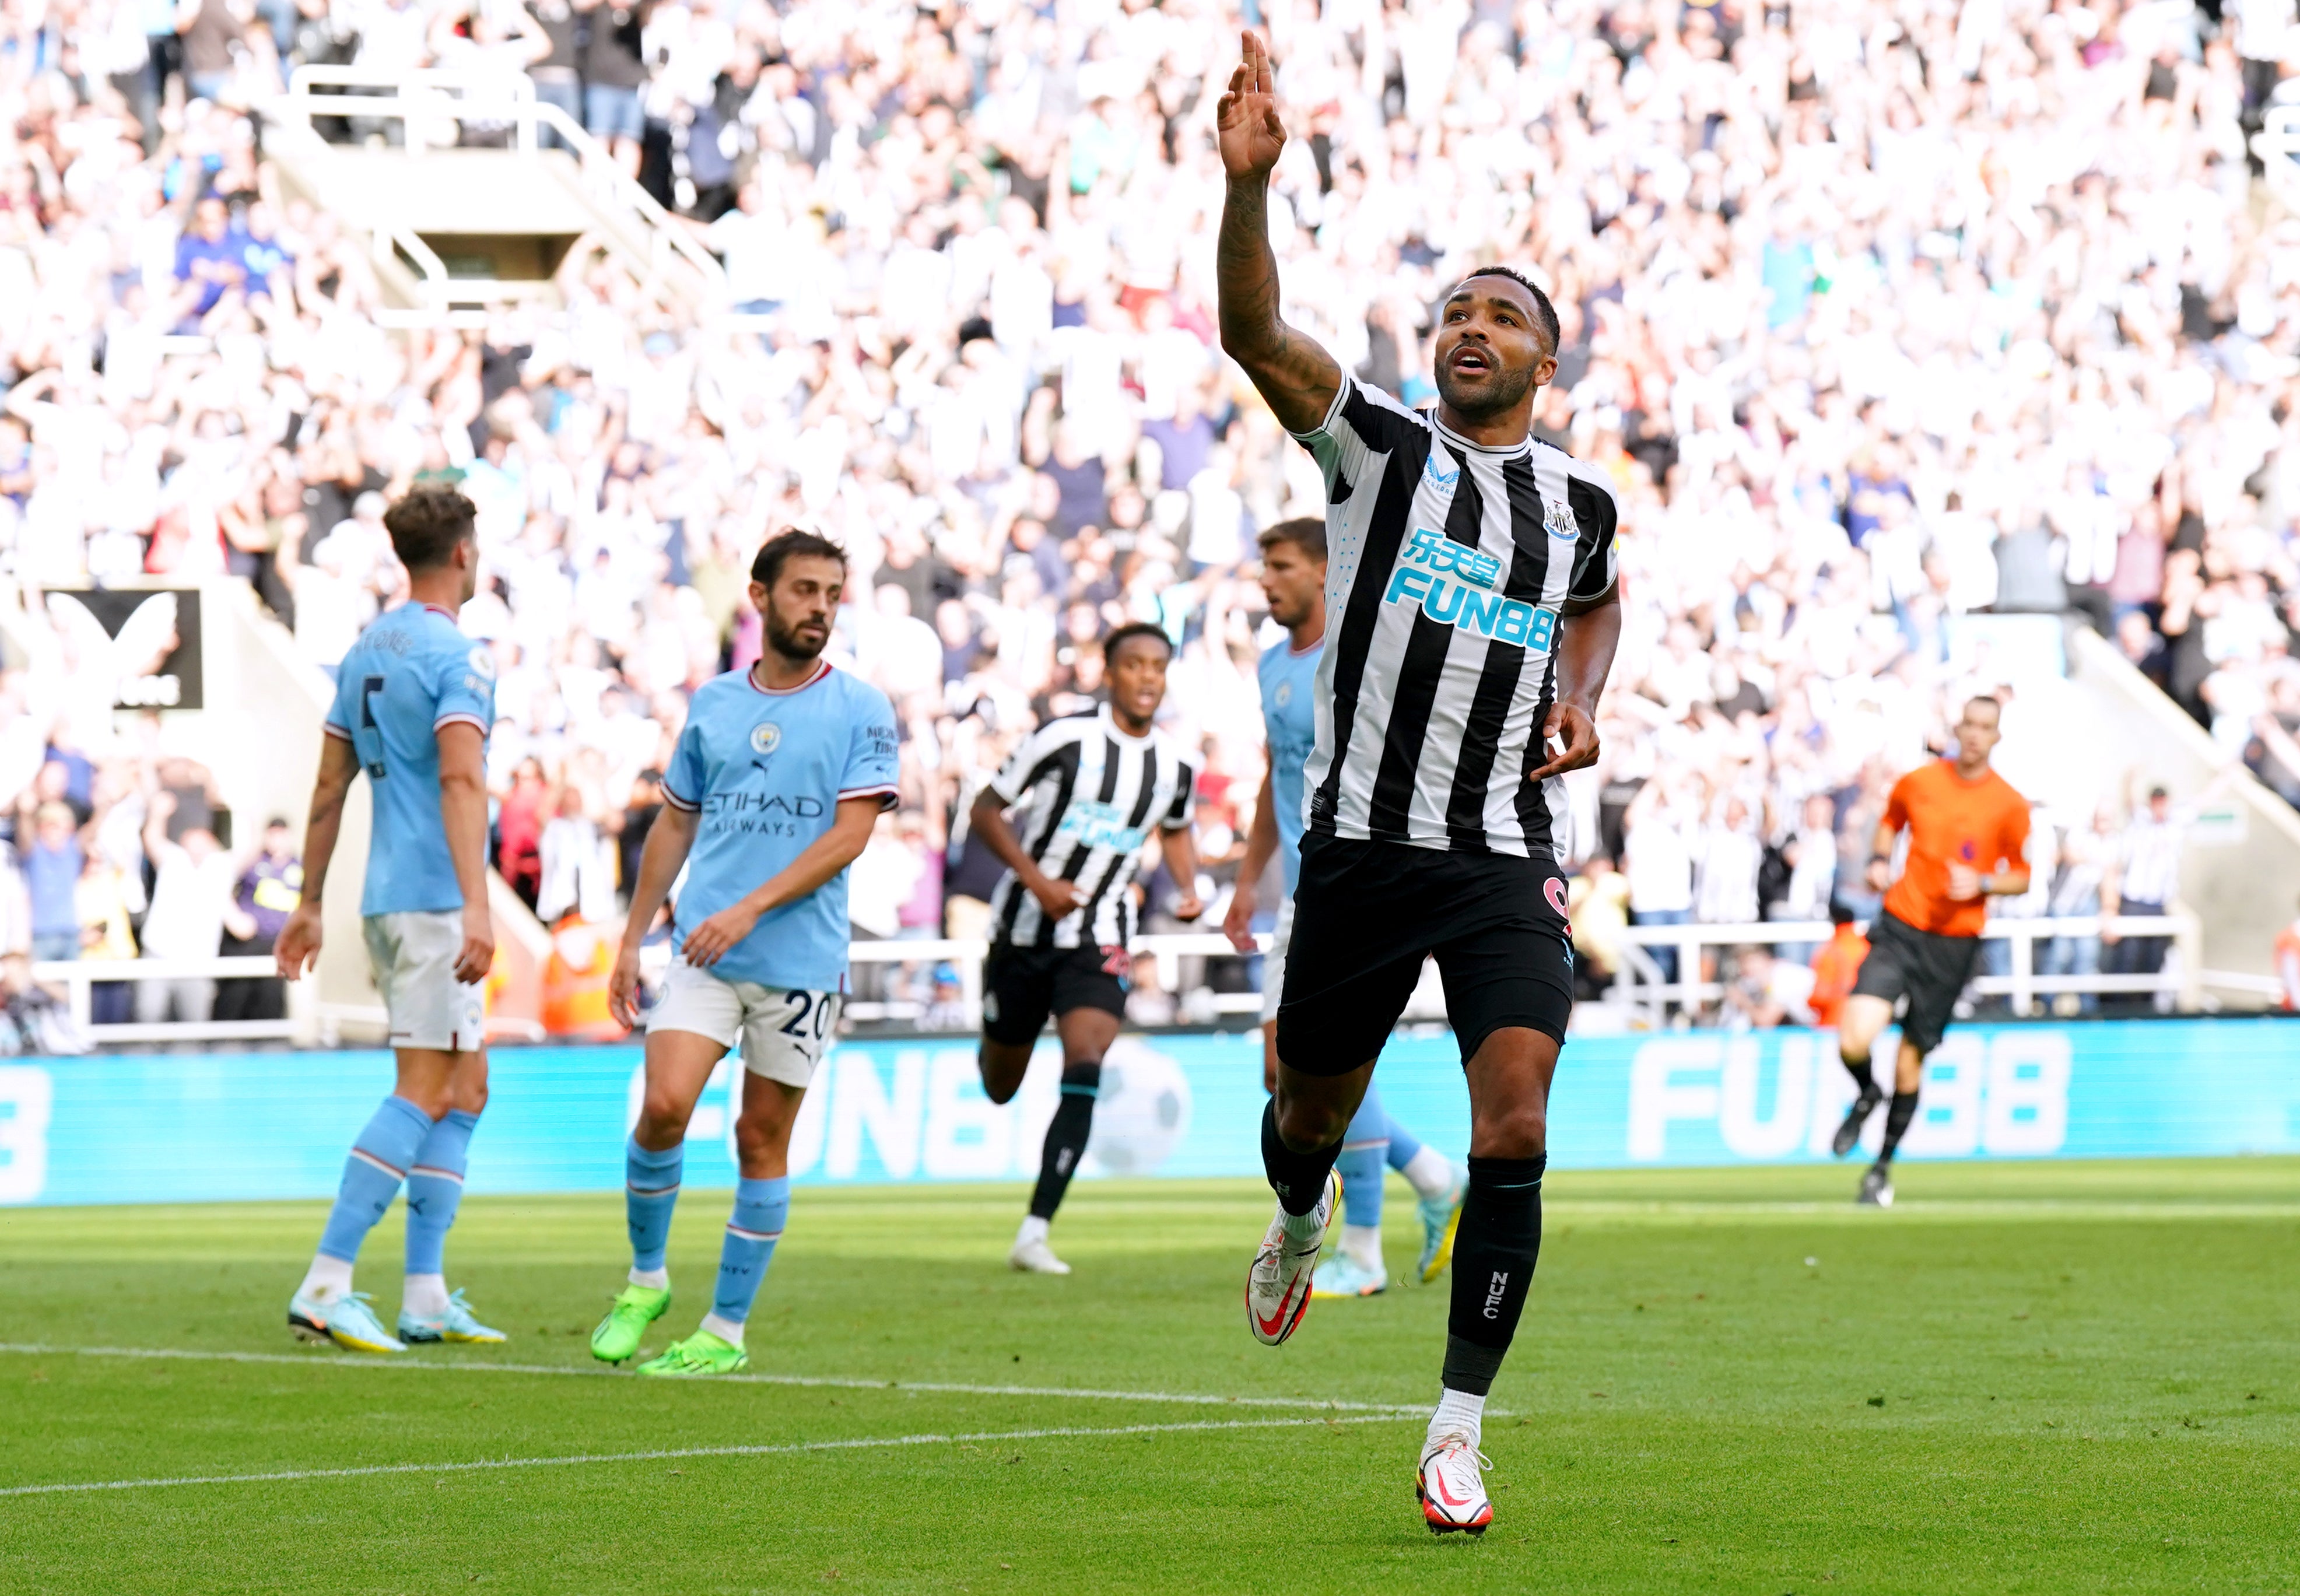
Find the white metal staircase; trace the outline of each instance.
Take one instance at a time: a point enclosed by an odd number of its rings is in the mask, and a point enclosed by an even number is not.
[[[724,309],[727,280],[720,263],[692,232],[619,167],[603,146],[560,108],[538,100],[526,75],[430,70],[389,73],[354,67],[306,65],[294,71],[288,92],[262,104],[266,151],[288,187],[369,238],[389,320],[403,324],[470,320],[501,303],[558,298],[557,279],[570,260],[604,254],[627,269],[652,297],[699,320]],[[315,118],[397,126],[400,142],[338,143],[322,137]],[[466,125],[508,130],[507,147],[472,147],[457,143]],[[564,148],[545,148],[546,129]]]

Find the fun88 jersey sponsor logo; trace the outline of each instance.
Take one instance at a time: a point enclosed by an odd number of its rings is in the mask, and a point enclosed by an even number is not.
[[[1147,827],[1128,826],[1125,817],[1114,805],[1093,800],[1074,800],[1057,827],[1057,835],[1091,847],[1108,847],[1124,854],[1140,849],[1148,837]]]
[[[1498,559],[1425,528],[1415,528],[1409,536],[1384,596],[1387,603],[1417,603],[1430,620],[1544,654],[1551,648],[1557,612],[1505,597],[1494,590],[1502,574]]]

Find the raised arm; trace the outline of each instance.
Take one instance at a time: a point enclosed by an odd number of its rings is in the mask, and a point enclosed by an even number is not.
[[[1277,262],[1269,244],[1267,209],[1268,179],[1286,142],[1267,49],[1250,30],[1242,34],[1242,59],[1219,102],[1216,115],[1218,144],[1228,182],[1217,242],[1218,312],[1222,347],[1244,370],[1283,426],[1296,433],[1310,431],[1323,422],[1342,384],[1343,372],[1328,351],[1280,320]]]

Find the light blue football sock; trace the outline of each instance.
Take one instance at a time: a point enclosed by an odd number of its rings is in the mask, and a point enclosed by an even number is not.
[[[318,1249],[321,1254],[349,1263],[354,1261],[366,1234],[387,1212],[434,1122],[414,1103],[396,1095],[387,1096],[356,1139],[346,1160],[337,1198]]]
[[[1388,1168],[1402,1173],[1422,1147],[1422,1143],[1400,1123],[1385,1113],[1388,1143],[1387,1160]]]
[[[1379,1227],[1381,1220],[1388,1119],[1376,1090],[1370,1084],[1360,1107],[1346,1129],[1336,1168],[1342,1177],[1346,1226]]]
[[[788,1181],[786,1176],[768,1179],[739,1178],[731,1217],[725,1232],[712,1315],[738,1326],[746,1322],[786,1224],[788,1208]]]
[[[462,1110],[452,1110],[432,1126],[415,1154],[406,1179],[405,1273],[412,1276],[437,1276],[444,1273],[444,1245],[460,1205],[471,1135],[479,1116]]]
[[[680,1184],[683,1162],[683,1143],[660,1151],[645,1149],[633,1139],[627,1142],[627,1219],[635,1269],[654,1270],[664,1268],[667,1245]]]

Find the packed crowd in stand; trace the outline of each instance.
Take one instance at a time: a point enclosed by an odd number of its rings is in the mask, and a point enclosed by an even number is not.
[[[135,577],[242,574],[322,667],[404,586],[379,521],[388,495],[452,471],[479,505],[487,578],[462,623],[497,656],[497,864],[546,921],[616,918],[689,691],[759,651],[745,572],[771,528],[819,527],[854,555],[836,655],[889,693],[904,725],[903,801],[854,873],[854,920],[869,938],[976,934],[996,870],[963,834],[970,802],[1020,734],[1093,698],[1103,632],[1146,618],[1177,639],[1171,730],[1204,756],[1200,845],[1218,915],[1262,772],[1253,661],[1274,634],[1252,578],[1255,528],[1322,507],[1318,474],[1214,346],[1210,237],[1221,192],[1211,110],[1242,21],[1267,31],[1298,127],[1278,174],[1272,229],[1293,319],[1369,381],[1424,403],[1432,304],[1471,266],[1507,262],[1549,287],[1564,334],[1538,427],[1619,485],[1626,626],[1596,770],[1576,778],[1579,922],[1600,977],[1621,920],[1826,919],[1833,900],[1868,912],[1858,874],[1889,782],[1939,745],[1959,695],[1994,688],[1952,644],[1968,612],[2070,614],[2097,628],[2272,786],[2300,802],[2300,222],[2268,200],[2246,141],[2300,63],[2292,0],[1756,4],[1303,0],[911,4],[820,0],[662,3],[29,0],[0,17],[0,550],[15,592],[0,619],[0,798],[17,819],[11,951],[135,948],[134,915],[57,925],[56,847],[114,873],[132,905],[186,844],[152,795],[181,786],[70,681],[76,640],[41,593]],[[253,111],[298,62],[529,73],[723,259],[738,318],[688,319],[604,264],[568,274],[565,312],[508,312],[484,330],[384,331],[363,248],[276,184]],[[2179,822],[2138,791],[2056,822],[2027,911],[2086,912],[2150,860],[2145,827]],[[925,964],[904,979],[921,1005],[952,999]],[[1150,881],[1149,929],[1175,885]]]

